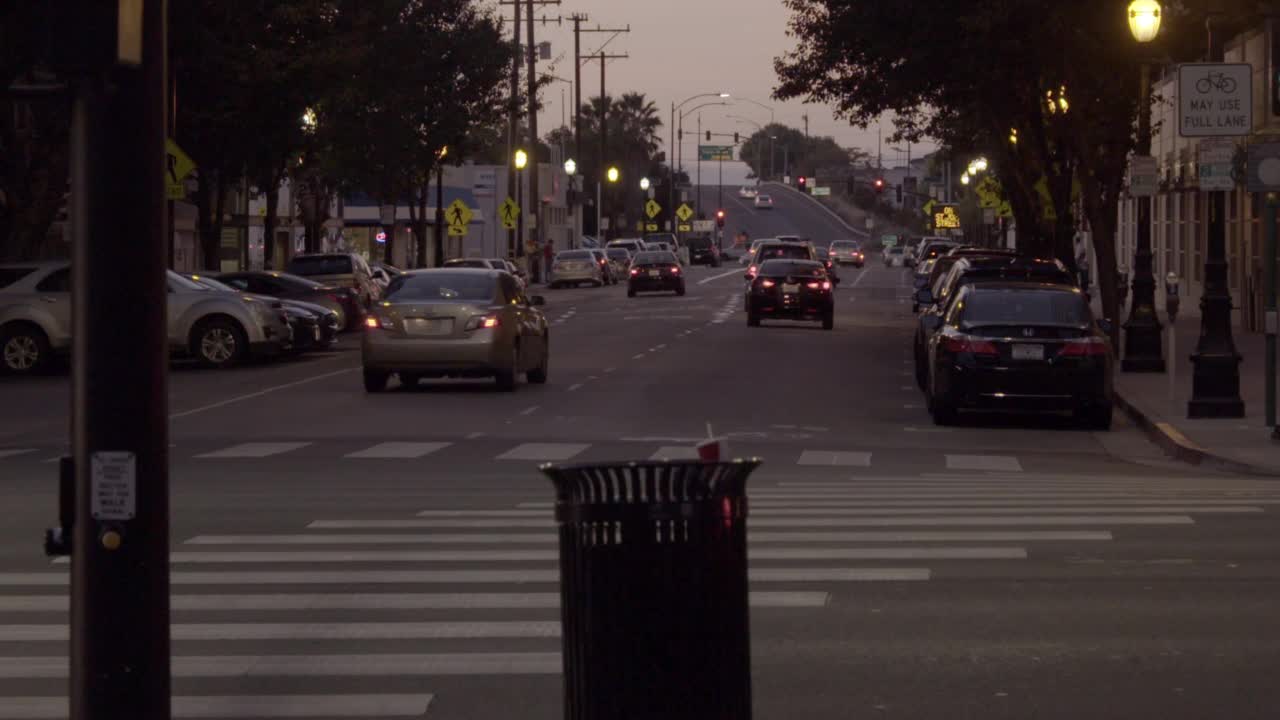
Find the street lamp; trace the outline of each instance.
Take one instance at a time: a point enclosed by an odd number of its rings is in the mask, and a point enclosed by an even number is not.
[[[597,210],[596,223],[597,232],[601,234],[603,240],[607,240],[608,233],[602,230],[603,196],[603,182],[597,178],[597,187],[596,210]],[[620,172],[616,166],[609,166],[605,173],[605,177],[610,184],[616,184],[620,177]]]
[[[651,185],[650,181],[646,176],[640,180],[640,188],[644,191],[648,191]]]
[[[577,164],[575,160],[569,157],[564,163],[563,167],[567,175],[571,178],[576,174]]]
[[[444,159],[448,154],[448,146],[444,145],[437,153],[436,182],[436,203],[434,237],[435,244],[434,255],[434,263],[437,267],[444,264],[444,234],[443,230],[444,220],[443,193],[443,175]],[[419,239],[419,243],[424,243],[426,239]],[[419,264],[425,265],[425,262]]]
[[[1165,366],[1161,337],[1162,329],[1154,304],[1156,284],[1153,272],[1153,257],[1151,243],[1151,198],[1145,194],[1137,198],[1136,236],[1130,310],[1128,318],[1124,325],[1124,354],[1121,367],[1124,372],[1164,372]],[[1159,28],[1160,4],[1154,0],[1133,0],[1129,7],[1129,25],[1135,39],[1140,43],[1148,43],[1155,38]],[[1149,156],[1151,151],[1151,135],[1150,120],[1151,98],[1149,65],[1144,59],[1140,71],[1140,97],[1137,134],[1133,158]]]
[[[619,180],[620,176],[620,172],[617,167],[612,166],[607,169],[607,178],[610,183],[615,183]]]
[[[970,182],[970,174],[967,172],[961,175],[960,180],[961,184],[967,186]]]
[[[309,134],[314,133],[318,125],[318,116],[313,108],[307,107],[301,118],[301,126],[304,131]]]
[[[528,158],[526,151],[522,149],[517,149],[514,154],[515,166],[517,170],[522,170],[527,166]]]

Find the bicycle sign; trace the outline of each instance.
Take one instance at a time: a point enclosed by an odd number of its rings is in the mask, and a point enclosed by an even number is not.
[[[1248,135],[1252,130],[1252,65],[1240,63],[1189,63],[1178,66],[1179,134],[1184,137],[1235,136]]]

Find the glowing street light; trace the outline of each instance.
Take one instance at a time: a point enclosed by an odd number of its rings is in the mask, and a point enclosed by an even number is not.
[[[1130,31],[1137,42],[1144,43],[1152,41],[1158,34],[1161,22],[1161,15],[1162,11],[1160,3],[1155,0],[1133,0],[1128,7],[1128,20]]]
[[[967,186],[970,182],[970,176],[967,172],[961,175],[960,180],[961,184]]]
[[[646,191],[649,189],[651,184],[649,178],[645,177],[640,180],[640,188]]]
[[[516,169],[521,170],[527,167],[528,157],[527,152],[522,149],[516,149],[514,156],[514,160]]]
[[[563,167],[566,174],[573,177],[576,173],[577,167],[576,161],[570,157],[569,159],[565,160]]]
[[[300,121],[302,129],[308,133],[313,133],[316,129],[318,125],[318,117],[313,108],[306,108],[302,116]]]
[[[607,178],[610,183],[615,183],[619,181],[620,175],[619,170],[615,167],[612,166],[608,168],[606,175]]]

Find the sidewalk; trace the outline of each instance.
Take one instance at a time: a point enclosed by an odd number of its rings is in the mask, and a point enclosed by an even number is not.
[[[1178,319],[1176,326],[1176,370],[1174,394],[1170,399],[1168,373],[1127,373],[1117,370],[1115,384],[1118,407],[1124,410],[1169,454],[1185,462],[1232,472],[1280,476],[1280,442],[1271,440],[1271,429],[1265,426],[1265,409],[1263,363],[1264,355],[1264,335],[1256,333],[1245,333],[1237,328],[1233,335],[1237,350],[1243,358],[1240,367],[1240,388],[1245,407],[1245,417],[1236,419],[1187,419],[1187,408],[1192,386],[1192,355],[1200,333],[1200,316],[1188,315]],[[1166,328],[1165,355],[1168,364],[1168,337]]]

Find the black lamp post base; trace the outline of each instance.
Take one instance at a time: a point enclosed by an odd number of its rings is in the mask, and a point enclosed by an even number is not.
[[[1239,394],[1239,365],[1242,358],[1237,354],[1193,354],[1192,359],[1194,368],[1192,396],[1188,404],[1188,418],[1242,418],[1245,413],[1245,405]]]

